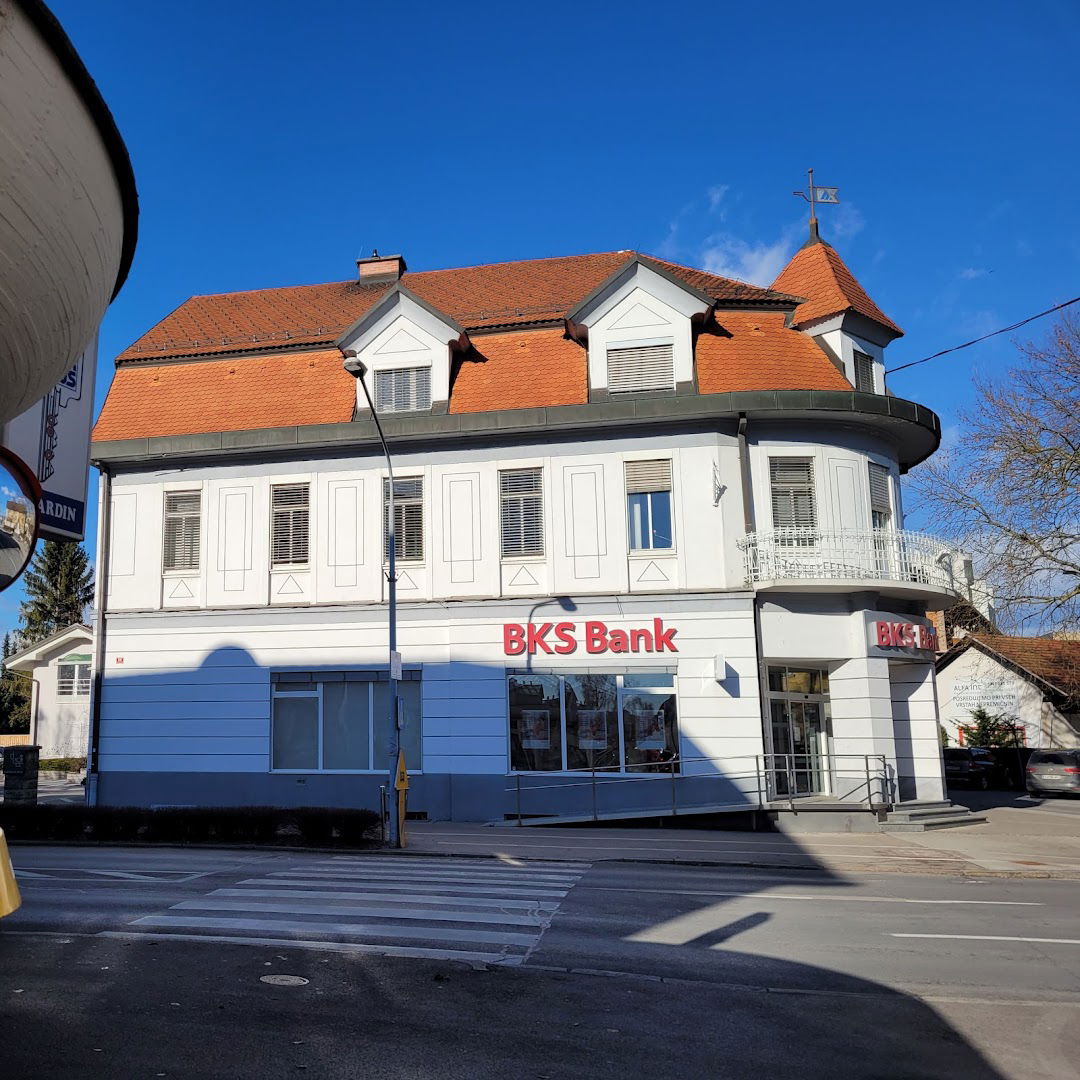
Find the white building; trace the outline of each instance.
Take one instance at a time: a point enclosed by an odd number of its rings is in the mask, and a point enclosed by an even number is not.
[[[40,759],[81,758],[86,755],[89,736],[89,714],[93,631],[83,624],[74,624],[51,636],[14,654],[3,662],[5,667],[32,680],[30,744],[40,746]]]
[[[624,251],[409,274],[400,256],[361,259],[356,281],[191,298],[124,353],[94,435],[93,458],[103,472],[97,645],[103,680],[92,741],[98,801],[114,804],[374,804],[387,767],[386,592],[383,529],[386,471],[362,392],[342,367],[346,351],[361,358],[395,458],[406,757],[412,776],[409,809],[434,819],[491,820],[510,815],[743,806],[813,794],[858,804],[943,796],[934,683],[934,636],[924,611],[950,605],[958,594],[949,546],[904,530],[898,477],[938,447],[939,419],[925,407],[885,393],[883,350],[901,332],[870,299],[830,247],[814,238],[767,289]]]
[[[1070,749],[1080,747],[1080,641],[1050,638],[1024,637],[979,633],[966,636],[938,659],[937,673],[941,721],[953,745],[964,745],[963,727],[972,723],[972,711],[981,708],[1012,720],[1021,733],[1023,745],[1038,749]]]

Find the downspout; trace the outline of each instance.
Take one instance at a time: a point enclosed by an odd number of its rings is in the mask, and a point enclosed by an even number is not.
[[[759,605],[756,592],[752,600],[755,644],[758,670],[758,692],[763,754],[763,766],[760,775],[765,787],[758,790],[759,808],[768,800],[769,774],[767,733],[769,729],[765,698],[766,677]],[[737,439],[743,507],[744,532],[748,539],[756,532],[747,432],[748,422],[746,413],[741,413],[738,420]],[[755,814],[755,829],[759,825]]]
[[[86,801],[88,806],[97,806],[98,792],[99,736],[106,630],[106,611],[108,600],[109,551],[108,538],[111,534],[111,476],[106,466],[98,464],[100,476],[95,609],[93,674],[86,776]]]

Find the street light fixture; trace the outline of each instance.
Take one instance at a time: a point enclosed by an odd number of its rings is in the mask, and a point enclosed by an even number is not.
[[[389,780],[388,793],[392,800],[395,791],[400,744],[397,685],[400,669],[400,657],[397,652],[396,601],[396,536],[393,468],[389,449],[370,393],[365,380],[367,368],[352,349],[345,352],[344,369],[358,381],[370,409],[386,460],[388,475],[388,517],[387,540],[388,564],[388,639],[389,649],[388,664],[389,686]],[[403,846],[395,807],[390,807],[388,838],[390,846],[398,848]]]

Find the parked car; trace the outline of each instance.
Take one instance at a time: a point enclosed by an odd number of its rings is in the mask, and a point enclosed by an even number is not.
[[[1034,752],[1029,759],[1026,771],[1026,786],[1029,793],[1035,795],[1064,794],[1080,794],[1080,751],[1056,750],[1040,750]]]
[[[985,748],[969,747],[946,747],[943,751],[945,774],[947,783],[961,783],[985,791],[992,787],[1010,787],[1008,770],[1000,765],[993,752]]]

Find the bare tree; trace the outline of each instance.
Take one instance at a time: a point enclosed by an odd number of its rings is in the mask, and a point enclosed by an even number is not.
[[[1020,361],[1003,380],[976,380],[976,405],[961,414],[963,433],[956,448],[941,453],[912,476],[912,486],[933,526],[974,554],[977,567],[995,589],[998,611],[1006,627],[1048,629],[1080,627],[1080,319],[1067,315],[1056,323],[1045,344],[1020,344]]]

